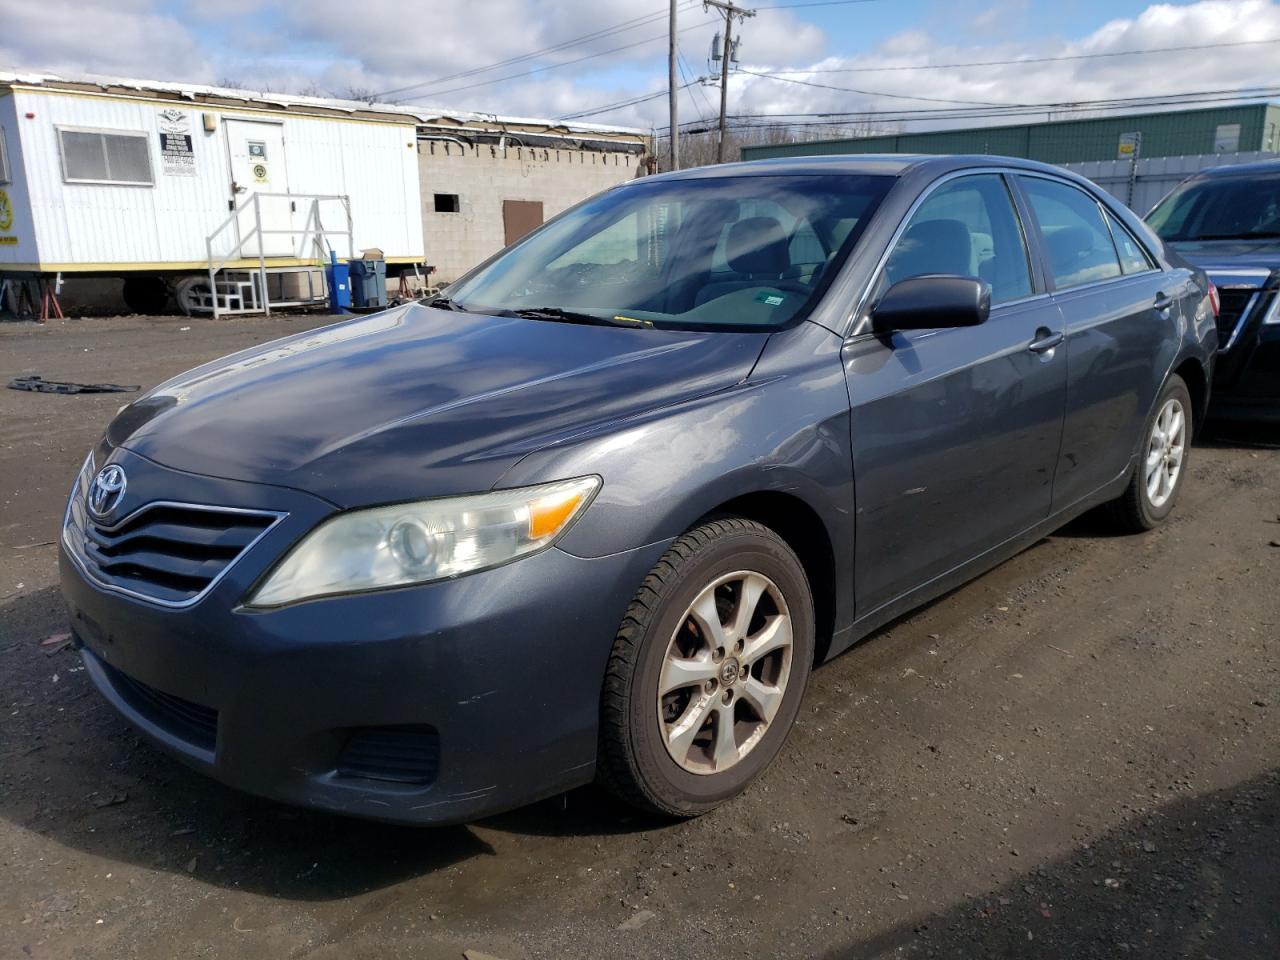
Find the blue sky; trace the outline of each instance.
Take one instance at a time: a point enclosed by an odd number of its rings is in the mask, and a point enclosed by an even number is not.
[[[560,117],[666,90],[663,0],[414,0],[222,0],[214,7],[187,0],[1,0],[0,67],[214,83],[226,80],[245,88],[339,96],[380,92],[420,83],[394,100],[512,115]],[[802,0],[773,0],[743,27],[742,72],[730,80],[733,110],[754,113],[921,109],[940,99],[1026,104],[1272,84],[1279,45],[1078,61],[945,70],[864,72],[869,68],[959,63],[1026,56],[1082,55],[1249,38],[1280,38],[1280,8],[1275,0],[1204,0],[1177,3],[1023,0],[875,0],[831,6],[808,5]],[[691,74],[705,74],[714,18],[692,0],[683,0],[681,48]],[[665,103],[656,97],[592,117],[595,121],[651,127],[664,123]],[[718,90],[695,86],[681,94],[682,118],[695,119],[714,108]],[[442,79],[593,33],[605,34],[526,61],[452,80]],[[814,70],[784,80],[757,75],[783,70]],[[644,17],[652,19],[615,31],[619,23]],[[534,68],[533,75],[489,83]]]

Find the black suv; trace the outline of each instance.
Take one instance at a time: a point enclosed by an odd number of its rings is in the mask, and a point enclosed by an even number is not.
[[[1279,160],[1219,167],[1198,173],[1178,186],[1147,215],[1148,223],[1170,247],[1207,272],[1220,293],[1219,350],[1213,387],[1212,414],[1227,419],[1247,419],[1280,422],[1280,164]]]

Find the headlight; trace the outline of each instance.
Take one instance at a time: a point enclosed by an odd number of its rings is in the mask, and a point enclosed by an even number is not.
[[[445,579],[504,564],[549,546],[587,506],[602,482],[593,476],[529,487],[359,510],[334,517],[320,525],[295,546],[248,601],[251,607],[271,607],[320,596],[380,589]]]
[[[1272,302],[1262,322],[1265,325],[1275,325],[1280,324],[1280,292],[1272,293]]]

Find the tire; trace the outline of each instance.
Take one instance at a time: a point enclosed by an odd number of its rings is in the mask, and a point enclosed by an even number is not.
[[[174,300],[179,310],[186,316],[192,316],[198,313],[210,313],[211,309],[203,304],[208,297],[210,288],[207,276],[188,276],[180,279],[174,284],[173,293]]]
[[[796,717],[812,666],[815,645],[813,599],[803,566],[784,540],[767,527],[740,517],[707,521],[676,540],[645,579],[621,623],[608,664],[602,694],[597,777],[606,788],[637,809],[666,816],[691,817],[704,813],[740,794],[777,756]],[[744,594],[752,614],[744,632],[737,629]],[[722,648],[711,640],[710,616],[716,616]],[[659,682],[666,677],[678,685],[660,699]]]
[[[163,279],[157,276],[138,276],[125,278],[121,294],[128,308],[136,313],[153,315],[163,313],[169,298],[168,289]]]
[[[1128,532],[1143,532],[1159,526],[1172,511],[1187,471],[1188,454],[1193,433],[1193,406],[1188,388],[1180,376],[1174,374],[1169,377],[1144,425],[1143,439],[1139,448],[1139,459],[1128,487],[1123,495],[1107,505],[1108,517],[1118,529]],[[1181,415],[1180,425],[1174,428],[1174,440],[1161,448],[1156,426],[1166,427],[1170,421],[1164,420],[1171,408]],[[1164,471],[1163,480],[1153,488],[1152,480],[1152,460],[1158,453],[1162,458],[1155,468]],[[1170,481],[1169,470],[1172,460],[1176,460],[1176,468]]]

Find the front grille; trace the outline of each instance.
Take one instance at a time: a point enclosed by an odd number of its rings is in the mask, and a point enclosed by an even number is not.
[[[438,772],[439,764],[439,738],[436,730],[429,726],[389,726],[351,729],[336,770],[341,776],[423,785],[433,782]]]
[[[102,527],[90,520],[85,530],[85,559],[102,579],[157,599],[178,603],[187,602],[198,596],[275,521],[274,515],[220,511],[173,505],[149,506],[114,528]]]
[[[104,661],[99,661],[117,693],[141,716],[178,739],[210,752],[216,749],[218,714],[216,710],[155,689],[120,671]]]
[[[1264,294],[1256,288],[1219,288],[1220,311],[1217,318],[1217,326],[1219,337],[1219,350],[1224,352],[1232,347],[1247,322],[1263,305]]]
[[[199,599],[255,541],[280,520],[280,513],[165,502],[147,504],[114,525],[103,525],[91,519],[85,503],[93,472],[92,459],[87,462],[69,502],[64,531],[65,544],[90,577],[111,588],[169,606],[185,606]]]

